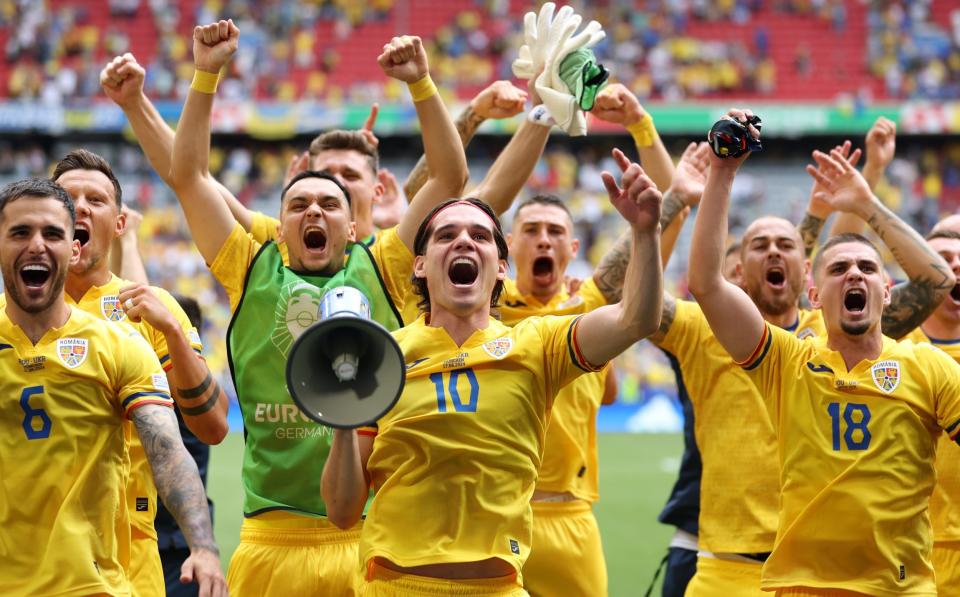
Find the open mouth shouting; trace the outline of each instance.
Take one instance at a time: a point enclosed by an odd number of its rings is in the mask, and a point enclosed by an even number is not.
[[[554,280],[554,258],[547,256],[541,256],[534,260],[533,265],[533,277],[535,282],[541,285],[550,285]]]
[[[851,288],[844,293],[843,300],[843,305],[845,310],[850,313],[859,314],[865,310],[867,299],[865,289],[861,288]]]
[[[786,277],[784,268],[781,266],[772,266],[766,270],[765,280],[769,286],[775,290],[783,290],[786,286]]]
[[[468,287],[473,285],[477,280],[479,276],[479,267],[474,259],[466,257],[457,257],[451,263],[448,269],[448,276],[452,284],[457,287]]]
[[[950,297],[956,304],[960,305],[960,282],[958,282],[952,289],[950,293]]]
[[[84,223],[78,223],[75,228],[74,235],[75,240],[79,241],[82,248],[89,242],[90,238],[90,232],[88,226]]]
[[[327,245],[327,234],[322,228],[316,227],[308,227],[303,234],[303,240],[304,246],[307,250],[312,251],[321,252],[325,250]]]
[[[51,268],[47,264],[34,262],[30,262],[21,266],[18,273],[23,284],[30,293],[37,293],[43,289],[51,278],[52,274]]]

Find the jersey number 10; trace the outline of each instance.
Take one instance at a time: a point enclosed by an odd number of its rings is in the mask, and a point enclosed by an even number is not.
[[[867,425],[871,419],[871,413],[866,404],[856,403],[847,403],[841,416],[846,426],[846,430],[842,437],[847,449],[853,451],[866,450],[869,446],[872,437]],[[841,448],[840,438],[841,434],[841,420],[840,403],[829,403],[827,410],[832,420],[832,432],[833,450],[838,452]],[[859,439],[855,437],[856,430],[861,432]],[[859,413],[859,420],[855,420],[855,413]]]
[[[470,368],[450,370],[447,388],[449,392],[449,398],[456,412],[463,412],[476,413],[479,395],[479,386],[474,371]],[[443,413],[448,411],[448,400],[443,381],[444,372],[430,374],[429,379],[434,383],[438,402],[438,411]],[[467,378],[469,386],[469,400],[464,402],[458,389],[458,382],[461,375]]]

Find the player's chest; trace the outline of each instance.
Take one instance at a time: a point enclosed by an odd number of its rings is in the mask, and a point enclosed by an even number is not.
[[[938,430],[935,417],[925,396],[925,385],[917,375],[911,375],[910,362],[894,358],[859,364],[849,371],[840,363],[815,357],[804,363],[794,379],[784,379],[780,433],[798,445],[820,450],[841,460],[880,450],[889,455],[904,452],[924,454],[933,449]]]
[[[452,424],[459,416],[480,420],[495,420],[506,423],[544,418],[545,408],[542,374],[536,366],[540,362],[514,347],[510,338],[500,338],[473,347],[431,355],[414,352],[406,356],[407,375],[404,393],[388,418],[434,417]]]

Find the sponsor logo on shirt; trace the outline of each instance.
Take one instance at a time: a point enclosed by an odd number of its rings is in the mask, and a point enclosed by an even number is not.
[[[509,539],[509,543],[510,549],[513,554],[519,555],[520,553],[520,549],[518,541],[514,539]]]
[[[319,310],[322,291],[306,282],[298,281],[289,284],[283,288],[276,307],[274,329],[271,335],[271,341],[284,357],[286,356],[293,342],[309,327],[319,319]]]
[[[24,359],[19,359],[19,362],[23,368],[24,372],[31,372],[43,369],[45,363],[46,357],[42,355]]]
[[[513,347],[512,339],[508,337],[504,337],[486,342],[482,346],[485,352],[494,358],[501,359],[505,357]]]
[[[138,512],[144,512],[148,511],[149,502],[147,497],[137,497],[135,501],[135,510]]]
[[[900,380],[900,366],[898,361],[894,360],[887,360],[878,362],[872,366],[871,371],[872,378],[877,387],[885,393],[891,393],[898,387]]]
[[[170,390],[168,381],[166,375],[158,374],[152,374],[152,380],[154,389],[169,392]]]
[[[101,311],[104,318],[110,321],[115,322],[121,321],[125,317],[125,313],[121,305],[117,295],[110,295],[101,297]]]
[[[80,338],[63,338],[58,340],[57,345],[57,354],[61,361],[68,367],[72,369],[78,367],[85,362],[88,352],[88,340]]]

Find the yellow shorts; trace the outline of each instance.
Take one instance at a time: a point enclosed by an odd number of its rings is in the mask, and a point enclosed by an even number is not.
[[[606,596],[608,588],[607,573],[599,529],[590,503],[580,500],[569,502],[533,502],[533,536],[530,554],[523,568],[524,587],[534,597]]]
[[[932,554],[932,562],[935,574],[938,594],[947,595],[957,592],[960,585],[960,542],[944,542],[942,543],[934,543]]]
[[[135,527],[131,527],[130,565],[128,570],[132,593],[136,597],[164,597],[166,593],[164,573],[158,547],[157,539],[147,535]]]
[[[529,597],[527,593],[518,583],[515,575],[488,579],[455,580],[426,577],[396,572],[371,561],[361,594],[365,597],[466,596],[499,597]]]
[[[805,587],[795,587],[797,588],[777,589],[775,595],[778,597],[782,596],[785,597],[870,597],[868,594],[840,589],[821,589]]]
[[[762,592],[760,587],[762,563],[734,561],[700,556],[697,560],[697,569],[686,590],[684,597],[769,597],[769,593]]]
[[[272,512],[252,518],[245,518],[242,524],[239,545],[231,558],[227,579],[229,593],[235,597],[290,597],[302,595],[356,596],[362,579],[359,558],[359,540],[362,523],[349,530],[341,530],[324,518],[313,518],[281,512]]]

